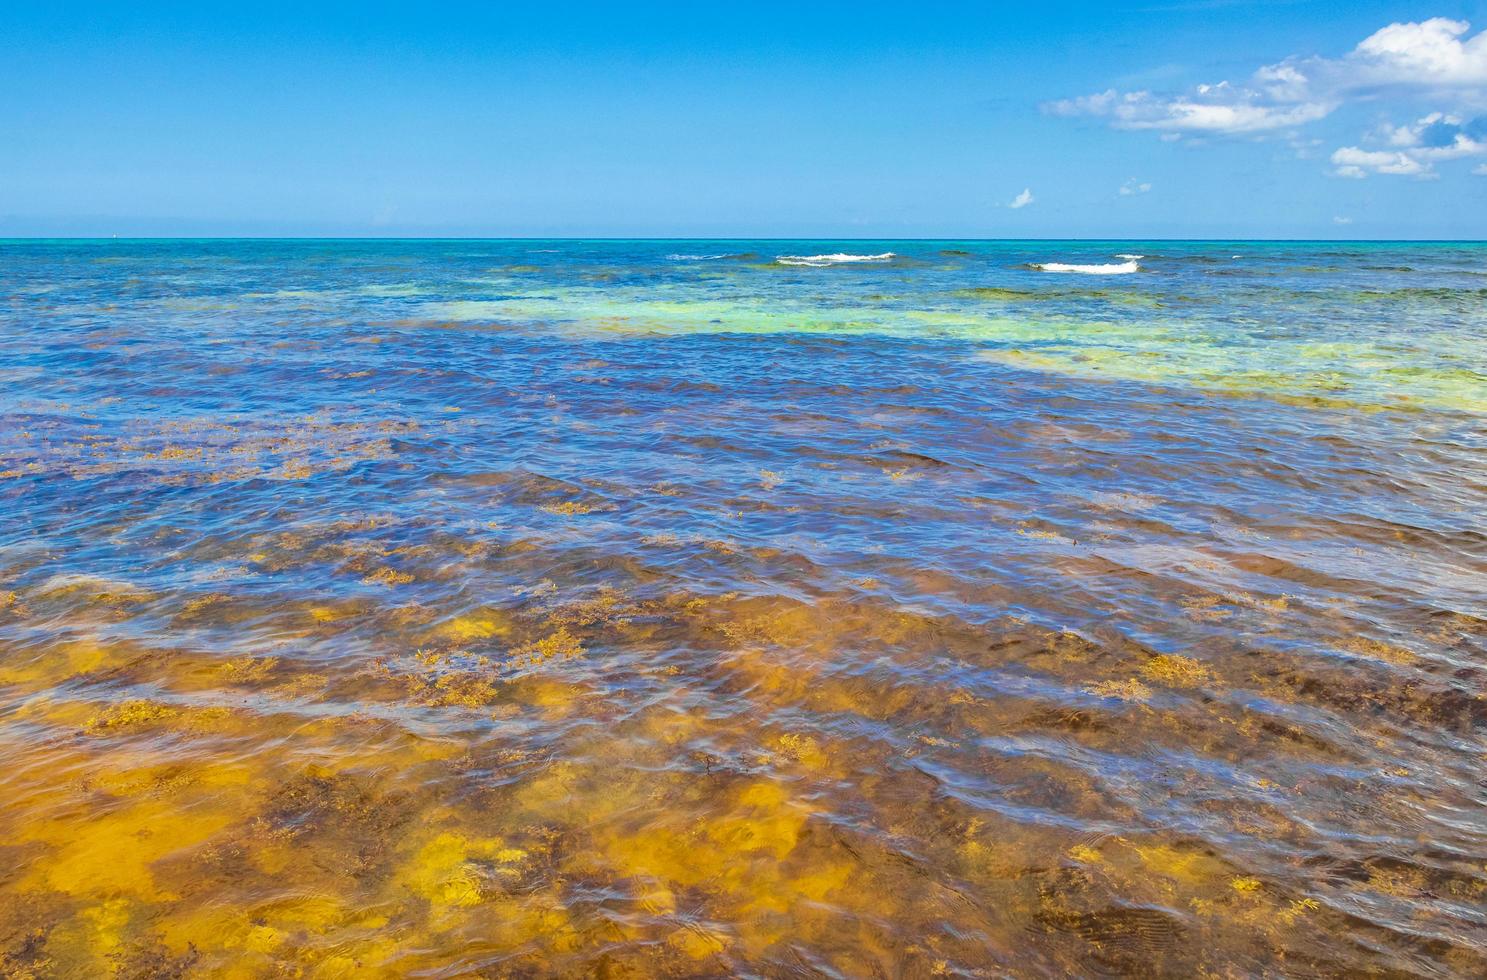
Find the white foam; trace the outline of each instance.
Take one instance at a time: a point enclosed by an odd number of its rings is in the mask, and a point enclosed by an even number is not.
[[[1140,254],[1134,254],[1118,253],[1115,257],[1129,261],[1136,261],[1144,258],[1147,256]]]
[[[1118,264],[1093,264],[1087,265],[1059,263],[1032,263],[1033,267],[1041,271],[1059,273],[1070,273],[1096,275],[1115,275],[1130,274],[1138,272],[1140,268],[1136,260],[1132,259]]]
[[[703,261],[720,259],[729,257],[728,253],[719,253],[717,254],[669,254],[664,257],[671,261]]]
[[[895,253],[890,252],[874,255],[861,255],[838,253],[809,256],[799,256],[785,255],[776,257],[776,263],[784,265],[821,267],[839,264],[860,263],[875,263],[888,262],[896,258]]]

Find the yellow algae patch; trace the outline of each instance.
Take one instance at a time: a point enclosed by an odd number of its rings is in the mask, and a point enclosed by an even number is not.
[[[107,976],[116,971],[120,952],[135,922],[141,905],[129,898],[115,897],[81,909],[71,918],[60,923],[46,936],[45,959],[37,964],[40,968],[37,972],[4,973],[6,977],[16,977],[21,980],[58,975]],[[0,967],[10,966],[4,957],[0,957]]]
[[[295,893],[294,897],[258,904],[250,908],[250,921],[261,922],[287,933],[308,933],[323,935],[350,924],[355,924],[360,917],[337,896],[325,894]]]
[[[252,925],[247,931],[242,940],[243,948],[253,952],[268,953],[282,945],[286,938],[286,933],[267,925]]]
[[[741,852],[765,851],[780,859],[794,849],[806,818],[806,811],[789,801],[786,793],[778,784],[760,781],[750,786],[738,796],[738,811],[707,823],[705,833],[710,840],[726,849]]]
[[[783,887],[780,891],[812,901],[818,902],[824,900],[826,896],[845,887],[855,872],[855,865],[845,862],[834,862],[825,864],[812,865],[809,870],[791,876],[783,883]],[[781,905],[782,911],[789,906]]]
[[[1228,618],[1234,614],[1232,609],[1222,608],[1222,604],[1226,601],[1223,596],[1213,595],[1189,596],[1180,600],[1180,604],[1187,614],[1197,619],[1207,621],[1216,621]]]
[[[383,567],[368,574],[361,580],[363,584],[398,585],[410,583],[414,580],[414,576],[409,573],[398,571],[389,567]]]
[[[561,681],[531,677],[518,682],[518,698],[524,704],[546,709],[568,709],[572,707],[589,692],[589,688],[583,685],[566,683]]]
[[[1181,849],[1164,844],[1131,845],[1147,872],[1190,886],[1206,884],[1223,878],[1227,869],[1221,862],[1199,851]]]
[[[308,673],[299,675],[269,688],[266,692],[278,698],[291,699],[306,697],[322,692],[329,685],[329,678]]]
[[[107,648],[94,643],[75,643],[65,645],[61,651],[66,659],[68,677],[91,672],[103,666],[110,658],[110,653]]]
[[[1084,688],[1086,692],[1100,697],[1117,699],[1129,701],[1144,701],[1149,699],[1153,693],[1151,689],[1136,679],[1132,678],[1124,681],[1111,680],[1089,685]]]
[[[1069,849],[1068,854],[1071,859],[1086,864],[1097,864],[1102,863],[1103,857],[1099,851],[1086,845],[1075,845]]]
[[[1364,637],[1352,637],[1342,643],[1342,648],[1352,653],[1396,665],[1406,666],[1417,663],[1419,658],[1409,650]]]
[[[494,681],[484,677],[463,673],[447,673],[437,678],[423,697],[424,703],[434,706],[483,707],[490,704],[499,697],[499,691]]]
[[[773,744],[776,753],[793,760],[809,768],[818,769],[823,768],[828,762],[828,758],[815,738],[793,733],[787,733],[778,737]]]
[[[88,601],[114,606],[136,604],[148,601],[153,597],[152,593],[141,587],[125,581],[84,574],[59,574],[50,578],[39,586],[35,594],[42,599],[85,596]]]
[[[388,964],[400,952],[401,946],[397,939],[388,937],[357,942],[337,944],[337,952],[320,960],[307,975],[315,980],[361,980],[368,977],[403,978],[407,973]]]
[[[278,657],[239,657],[225,663],[218,669],[230,681],[243,683],[261,681],[278,663]]]
[[[566,501],[557,503],[542,505],[540,509],[551,514],[562,516],[574,516],[592,513],[597,509],[595,506],[575,501]]]
[[[896,696],[896,692],[856,690],[816,671],[805,667],[779,662],[773,655],[755,647],[747,647],[720,658],[719,665],[747,687],[747,697],[757,703],[790,704],[808,703],[816,711],[843,711],[878,716],[884,713],[886,705]]]
[[[1230,883],[1232,888],[1236,891],[1243,893],[1249,893],[1257,891],[1261,888],[1261,883],[1258,879],[1251,877],[1237,877],[1232,879]]]
[[[270,954],[285,944],[289,937],[285,931],[261,921],[251,921],[246,911],[209,905],[178,909],[160,923],[161,937],[166,946],[174,950],[198,949],[212,951],[231,951],[235,958],[244,954]]]
[[[968,838],[956,849],[959,858],[968,871],[984,878],[1003,880],[1015,878],[1025,873],[1033,860],[1025,842],[1021,840],[992,840],[984,842],[971,836],[980,831],[975,825],[980,821],[973,821],[973,827],[967,831]]]
[[[121,946],[123,933],[129,923],[134,904],[127,899],[115,898],[83,910],[79,917],[95,951],[107,954]]]
[[[100,734],[115,730],[146,726],[171,720],[180,714],[180,708],[142,699],[108,707],[88,719],[84,729],[90,734]]]
[[[1141,667],[1142,674],[1149,680],[1169,686],[1186,688],[1199,686],[1212,679],[1212,674],[1201,662],[1184,656],[1163,654],[1153,658]]]
[[[61,645],[28,661],[20,662],[19,657],[0,666],[0,684],[50,684],[95,671],[111,660],[110,649],[92,642],[75,642]]]
[[[547,619],[548,625],[563,625],[582,627],[599,625],[628,626],[631,621],[629,617],[636,609],[623,601],[623,596],[606,588],[596,596],[565,604]]]
[[[795,605],[779,611],[772,611],[758,615],[721,621],[715,627],[730,640],[739,645],[761,642],[784,646],[799,646],[823,637],[824,631],[819,610],[803,605]]]
[[[423,845],[398,874],[402,884],[437,907],[450,908],[467,907],[479,904],[496,888],[497,877],[516,877],[520,875],[520,865],[528,859],[527,851],[508,847],[500,838],[471,838],[445,831]]]
[[[610,863],[622,874],[652,879],[664,884],[687,886],[703,885],[730,891],[738,889],[746,876],[766,874],[795,848],[808,814],[805,808],[789,800],[784,790],[776,784],[759,780],[735,795],[731,811],[681,828],[673,826],[648,827],[636,832],[600,837],[599,843]]]
[[[652,886],[641,891],[635,896],[636,903],[646,911],[656,915],[670,915],[676,911],[676,899],[674,894],[670,889],[658,884],[652,884]]]
[[[705,959],[723,951],[729,944],[728,938],[721,932],[694,924],[675,931],[667,939],[667,944],[678,950],[688,957],[695,960]]]
[[[128,768],[118,767],[90,775],[88,781],[90,786],[115,796],[126,797],[150,795],[156,797],[172,794],[191,786],[209,787],[214,789],[248,785],[254,777],[254,770],[248,765],[227,763],[192,766],[185,766],[172,762]],[[110,751],[108,758],[111,763],[115,762],[117,753]],[[152,753],[149,758],[161,758],[161,753]]]
[[[571,657],[581,655],[586,651],[580,641],[570,633],[566,626],[560,626],[547,636],[537,641],[514,648],[510,652],[511,659],[515,661],[525,661],[530,664],[535,665],[554,657]]]
[[[332,773],[347,768],[368,768],[390,767],[397,771],[421,763],[444,761],[459,756],[469,748],[462,740],[421,736],[395,726],[387,726],[384,730],[391,736],[372,742],[366,738],[366,727],[353,718],[330,720],[322,734],[333,743],[354,731],[361,738],[356,751],[349,751],[345,745],[334,746],[334,755],[325,760],[325,768]],[[307,730],[302,728],[299,734],[306,734]]]
[[[151,800],[86,821],[59,821],[31,826],[26,837],[56,845],[54,851],[33,860],[29,880],[72,895],[130,895],[149,900],[170,897],[159,891],[150,867],[159,859],[208,840],[234,820],[228,813],[181,807],[180,802]]]
[[[600,843],[605,856],[617,872],[623,875],[652,879],[667,885],[694,886],[721,874],[724,866],[720,854],[708,850],[705,843],[696,842],[670,828],[651,828],[635,833],[601,838]],[[656,889],[652,886],[646,889],[647,896],[653,894]]]
[[[440,635],[454,642],[461,643],[504,635],[510,632],[511,626],[508,618],[498,612],[488,611],[459,617],[448,621],[439,628]]]
[[[584,938],[575,927],[560,890],[551,890],[515,897],[497,897],[475,910],[470,927],[480,929],[483,939],[487,938],[504,948],[534,947],[544,955],[571,952],[580,946]]]
[[[204,450],[200,447],[194,447],[187,449],[173,446],[169,446],[156,453],[145,453],[142,457],[147,459],[156,458],[164,460],[174,460],[197,459],[202,457]]]
[[[183,614],[193,614],[223,601],[227,601],[230,597],[222,593],[213,593],[208,595],[196,597],[186,603],[182,610]]]

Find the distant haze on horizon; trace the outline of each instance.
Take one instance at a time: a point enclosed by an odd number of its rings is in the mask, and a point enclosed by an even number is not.
[[[1487,238],[1487,13],[1482,2],[1269,2],[1153,0],[1147,4],[1054,3],[1003,10],[990,5],[762,4],[713,10],[675,4],[399,9],[374,5],[46,4],[8,3],[0,27],[0,236],[884,238],[1475,239]]]

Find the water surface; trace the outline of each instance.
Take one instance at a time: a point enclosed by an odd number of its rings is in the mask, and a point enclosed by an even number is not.
[[[109,242],[0,242],[0,974],[19,976],[1025,976],[1077,974],[1482,976],[1487,957],[1487,247],[1461,244],[922,242]],[[1053,273],[1035,266],[1129,264],[1132,274]]]

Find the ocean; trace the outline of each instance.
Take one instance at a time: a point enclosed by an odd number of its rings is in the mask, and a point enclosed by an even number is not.
[[[17,976],[890,976],[1487,974],[1487,246],[1482,243],[839,241],[0,241],[0,972]]]

